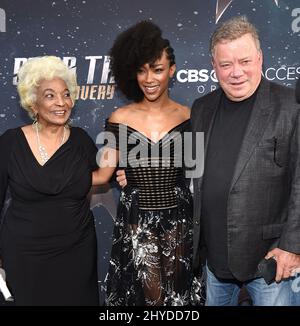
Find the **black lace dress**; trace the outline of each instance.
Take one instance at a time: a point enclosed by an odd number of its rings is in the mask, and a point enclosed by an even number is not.
[[[121,192],[120,201],[113,234],[111,257],[106,281],[107,287],[106,305],[186,305],[191,303],[192,264],[192,199],[184,176],[182,143],[183,145],[183,133],[189,129],[190,120],[186,120],[172,129],[156,143],[134,129],[122,124],[107,122],[106,131],[113,133],[116,137],[116,147],[120,152],[121,158],[120,162],[125,168],[128,185]]]

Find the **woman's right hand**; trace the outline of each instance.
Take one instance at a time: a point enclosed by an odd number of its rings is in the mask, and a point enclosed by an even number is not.
[[[120,186],[123,188],[127,185],[127,181],[125,171],[124,169],[120,169],[122,170],[117,170],[116,173],[117,176],[116,179]]]

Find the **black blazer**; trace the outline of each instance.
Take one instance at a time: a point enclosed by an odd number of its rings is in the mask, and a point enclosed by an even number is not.
[[[278,243],[278,247],[287,251],[300,254],[300,114],[300,106],[296,103],[294,90],[262,79],[236,164],[229,194],[227,208],[228,268],[239,281],[245,281],[258,276],[257,269],[258,262],[262,259],[274,244]],[[209,94],[196,100],[192,107],[191,119],[193,132],[204,132],[206,152],[210,136],[213,121],[223,91],[219,89]],[[200,268],[200,253],[199,249],[201,217],[201,196],[202,178],[193,179],[194,195],[194,269]]]

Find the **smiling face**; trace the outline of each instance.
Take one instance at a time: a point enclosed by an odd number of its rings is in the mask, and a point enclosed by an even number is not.
[[[248,33],[232,41],[225,40],[216,44],[213,50],[213,58],[212,63],[221,87],[229,99],[233,101],[241,101],[250,97],[256,90],[261,80],[262,64],[262,54],[261,50],[258,50],[252,36]]]
[[[160,98],[168,93],[168,88],[169,80],[174,74],[176,68],[174,63],[171,67],[170,62],[165,51],[163,51],[162,56],[152,64],[147,63],[142,66],[137,73],[137,81],[140,88],[144,94],[146,100],[153,102]]]
[[[70,116],[72,107],[73,107],[73,102],[70,96],[70,93],[65,82],[60,78],[55,78],[51,80],[41,80],[37,89],[36,97],[36,101],[32,107],[33,112],[37,114],[39,123],[46,125],[65,125]]]

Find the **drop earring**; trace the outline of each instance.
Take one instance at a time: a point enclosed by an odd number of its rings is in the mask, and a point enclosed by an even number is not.
[[[33,115],[33,124],[36,124],[37,122],[38,114],[34,112]]]

